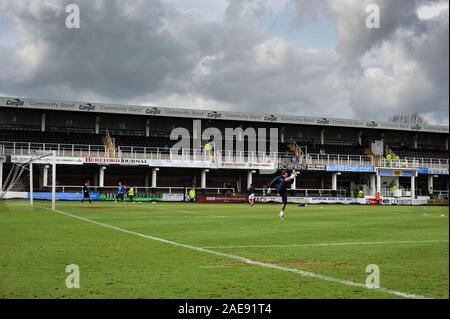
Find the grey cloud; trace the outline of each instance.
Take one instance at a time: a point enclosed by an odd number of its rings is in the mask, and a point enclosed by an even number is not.
[[[209,22],[194,12],[178,12],[175,6],[169,6],[156,0],[140,1],[110,0],[80,0],[81,30],[69,30],[64,27],[66,0],[26,1],[1,0],[0,11],[7,12],[17,23],[20,40],[18,46],[0,47],[0,91],[10,95],[103,101],[142,103],[152,101],[171,104],[161,106],[196,107],[195,102],[207,107],[321,116],[386,118],[393,113],[424,110],[428,119],[437,122],[448,113],[448,14],[431,21],[420,21],[412,15],[416,7],[408,1],[376,0],[382,6],[384,29],[373,33],[353,26],[366,15],[358,1],[294,1],[302,11],[300,27],[320,14],[326,14],[337,22],[339,47],[333,52],[314,50],[273,37],[271,33],[242,18],[248,15],[265,14],[265,0],[230,0],[224,21]]]
[[[302,25],[311,21],[313,21],[320,15],[328,16],[329,14],[328,0],[292,0],[288,3],[296,8],[297,16],[297,21]]]
[[[251,15],[260,16],[264,15],[267,11],[266,2],[265,0],[228,0],[229,4],[227,8],[225,13],[225,17],[228,22],[233,22],[243,17]]]
[[[17,77],[25,79],[20,81],[24,89],[32,88],[36,85],[49,85],[58,82],[69,86],[75,91],[85,92],[95,88],[96,93],[114,98],[127,98],[149,91],[178,89],[171,86],[173,80],[192,70],[196,63],[192,59],[197,53],[188,41],[179,41],[166,27],[166,22],[174,13],[158,1],[141,1],[129,2],[117,0],[107,1],[79,1],[81,14],[81,29],[73,30],[65,28],[65,5],[70,1],[48,1],[39,6],[26,6],[11,1],[8,8],[14,15],[23,36],[23,44],[19,51],[41,51],[41,56],[16,54]],[[35,58],[40,58],[39,65],[32,67]]]

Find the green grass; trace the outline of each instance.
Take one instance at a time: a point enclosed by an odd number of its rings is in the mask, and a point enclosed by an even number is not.
[[[449,282],[448,207],[411,207],[330,206],[288,207],[286,220],[282,221],[277,217],[278,206],[268,204],[251,208],[242,204],[118,204],[97,202],[90,205],[70,202],[57,202],[57,210],[100,223],[96,224],[49,210],[49,202],[36,202],[34,208],[28,208],[25,203],[1,202],[0,207],[0,298],[402,298],[382,291],[346,285],[341,282],[332,282],[295,273],[247,263],[231,258],[138,236],[137,233],[247,258],[257,261],[364,284],[367,275],[365,271],[367,264],[377,264],[380,268],[381,287],[391,290],[434,298],[448,298]],[[65,287],[66,267],[71,263],[80,267],[81,289],[69,289]],[[362,243],[366,244],[320,245],[328,243]],[[133,232],[133,234],[104,226],[109,225]]]

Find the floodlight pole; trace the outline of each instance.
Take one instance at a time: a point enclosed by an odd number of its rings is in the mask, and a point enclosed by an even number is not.
[[[55,210],[56,208],[56,151],[53,151],[52,158],[52,210]]]
[[[29,188],[29,192],[30,206],[33,206],[33,164],[32,161],[29,165],[29,181],[30,185]]]

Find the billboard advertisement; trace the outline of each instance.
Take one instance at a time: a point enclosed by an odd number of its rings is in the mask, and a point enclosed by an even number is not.
[[[142,193],[134,195],[134,201],[139,202],[177,202],[184,201],[184,194],[150,194]],[[83,194],[80,192],[56,192],[56,200],[61,201],[81,201],[83,198]],[[92,201],[115,201],[115,193],[111,193],[91,192],[90,195]],[[51,200],[51,192],[33,192],[33,198],[37,200]],[[26,194],[26,198],[29,198],[29,193],[23,193]],[[124,201],[130,201],[126,196]]]
[[[331,172],[352,172],[365,173],[363,172],[371,173],[375,172],[375,167],[373,166],[362,166],[342,165],[337,165],[331,164],[333,165],[326,165],[326,171]]]
[[[244,203],[248,201],[248,197],[246,195],[228,196],[216,196],[202,195],[198,195],[197,198],[197,202],[200,203]]]

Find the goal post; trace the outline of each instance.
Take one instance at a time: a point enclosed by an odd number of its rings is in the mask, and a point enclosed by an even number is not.
[[[52,196],[51,194],[52,202],[52,210],[55,210],[56,208],[56,151],[52,151],[52,186],[51,190]]]
[[[25,155],[20,157],[17,161],[9,163],[11,167],[4,180],[0,188],[0,202],[10,207],[17,205],[23,205],[26,200],[32,208],[36,199],[36,189],[48,196],[40,196],[39,199],[51,199],[51,203],[52,209],[56,209],[56,151],[48,152],[35,152],[31,155]],[[51,187],[48,187],[49,181],[49,176],[51,179]],[[49,167],[51,167],[51,171],[49,175]],[[36,188],[36,182],[38,182],[38,187]]]

